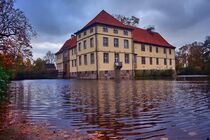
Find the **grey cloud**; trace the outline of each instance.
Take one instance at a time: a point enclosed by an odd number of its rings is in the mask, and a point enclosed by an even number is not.
[[[31,0],[16,0],[16,6],[25,12],[30,21],[37,31],[39,35],[33,42],[46,42],[61,43],[70,37],[70,35],[78,30],[90,21],[94,17],[103,9],[112,14],[120,14],[128,16],[134,15],[140,18],[140,27],[145,27],[149,25],[153,25],[156,27],[156,31],[161,33],[165,38],[175,46],[179,47],[191,41],[194,39],[198,39],[198,41],[202,38],[204,39],[206,35],[210,35],[210,31],[206,29],[208,29],[210,25],[210,15],[209,17],[210,9],[210,0],[165,0],[98,0]]]
[[[82,12],[82,8],[78,8],[81,10],[76,10],[76,6],[81,5],[81,2],[69,1],[60,1],[56,0],[52,1],[42,0],[26,0],[28,1],[23,0],[19,0],[18,2],[17,0],[17,7],[18,7],[24,11],[26,15],[34,26],[37,31],[43,33],[43,34],[56,35],[56,36],[65,34],[74,30],[76,31],[76,29],[80,26],[78,26],[82,20],[84,16],[85,18],[85,12]]]

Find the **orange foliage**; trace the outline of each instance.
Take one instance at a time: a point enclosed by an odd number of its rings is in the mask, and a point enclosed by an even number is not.
[[[14,64],[14,62],[11,56],[7,55],[0,55],[0,64],[3,68],[8,69],[12,69],[12,67]]]

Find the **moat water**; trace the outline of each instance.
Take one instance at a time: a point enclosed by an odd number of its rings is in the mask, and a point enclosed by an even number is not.
[[[10,103],[6,109],[13,112],[19,118],[26,121],[37,122],[47,121],[50,125],[50,127],[57,129],[75,129],[87,134],[100,133],[100,139],[159,139],[163,138],[176,139],[185,139],[194,140],[201,139],[206,140],[210,135],[210,81],[186,81],[164,80],[124,80],[120,81],[108,80],[26,80],[22,81],[12,81],[10,88]]]

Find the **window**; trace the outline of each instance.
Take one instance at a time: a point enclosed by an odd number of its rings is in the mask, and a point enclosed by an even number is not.
[[[124,48],[129,48],[129,41],[125,39],[124,42]]]
[[[91,63],[92,64],[94,64],[94,53],[91,53],[90,57]]]
[[[61,57],[61,55],[57,55],[57,59],[60,59]]]
[[[141,44],[141,51],[145,51],[145,44]]]
[[[86,31],[84,31],[83,35],[84,33],[84,37],[86,35]]]
[[[134,54],[134,63],[136,66],[137,60],[137,54]]]
[[[126,30],[124,30],[123,33],[124,35],[128,35],[128,31]]]
[[[125,54],[125,63],[127,63],[128,65],[129,61],[129,54]]]
[[[79,38],[81,38],[81,34],[79,34]]]
[[[75,46],[74,50],[74,54],[77,54],[77,48]]]
[[[94,39],[92,38],[90,38],[90,47],[93,47],[94,45]]]
[[[119,47],[119,39],[118,38],[114,38],[114,47]]]
[[[156,65],[159,65],[159,60],[160,59],[156,58]]]
[[[103,62],[105,63],[109,63],[109,54],[108,53],[104,53],[103,56]]]
[[[71,63],[72,61],[72,67],[74,67],[74,61],[72,59]]]
[[[73,49],[71,51],[73,56],[74,51],[73,53]]]
[[[103,46],[108,46],[108,37],[103,37]]]
[[[145,57],[142,57],[141,61],[142,59],[142,64],[146,64]]]
[[[108,32],[108,27],[106,26],[103,27],[103,32]]]
[[[170,59],[170,65],[172,65],[172,59]]]
[[[75,58],[74,62],[75,61],[74,63],[76,68],[77,65],[77,62]]]
[[[84,57],[84,63],[86,66],[88,62],[87,61],[87,54],[85,54]]]
[[[90,31],[90,33],[93,33],[93,28],[91,28]]]
[[[167,65],[167,60],[168,59],[164,58],[164,65]]]
[[[79,43],[78,50],[81,51],[81,43]]]
[[[80,55],[79,57],[79,65],[83,64],[82,63],[82,60]]]
[[[115,63],[116,63],[120,61],[119,54],[120,53],[115,53]]]
[[[67,58],[68,56],[68,52],[66,50],[63,55],[64,58]]]
[[[156,47],[156,53],[158,53],[158,47]]]
[[[164,54],[166,54],[166,48],[164,48]]]
[[[83,43],[83,48],[86,49],[86,40],[84,40]]]
[[[151,53],[152,51],[152,46],[150,44],[149,49]]]
[[[150,64],[151,66],[153,62],[152,61],[152,57],[150,57]]]
[[[118,30],[116,29],[113,30],[114,34],[118,34]]]
[[[171,54],[171,49],[169,49],[169,54]]]

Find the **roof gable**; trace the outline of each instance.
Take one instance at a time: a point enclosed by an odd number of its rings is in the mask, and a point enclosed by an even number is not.
[[[106,25],[115,26],[121,28],[131,29],[131,28],[123,24],[123,23],[116,19],[111,15],[104,10],[103,9],[100,13],[87,24],[79,31],[77,32],[80,32],[93,25],[99,23],[97,24],[102,24]]]
[[[75,36],[71,38],[66,41],[62,47],[56,54],[58,54],[62,52],[66,49],[70,49],[76,47],[77,41],[77,37]]]

